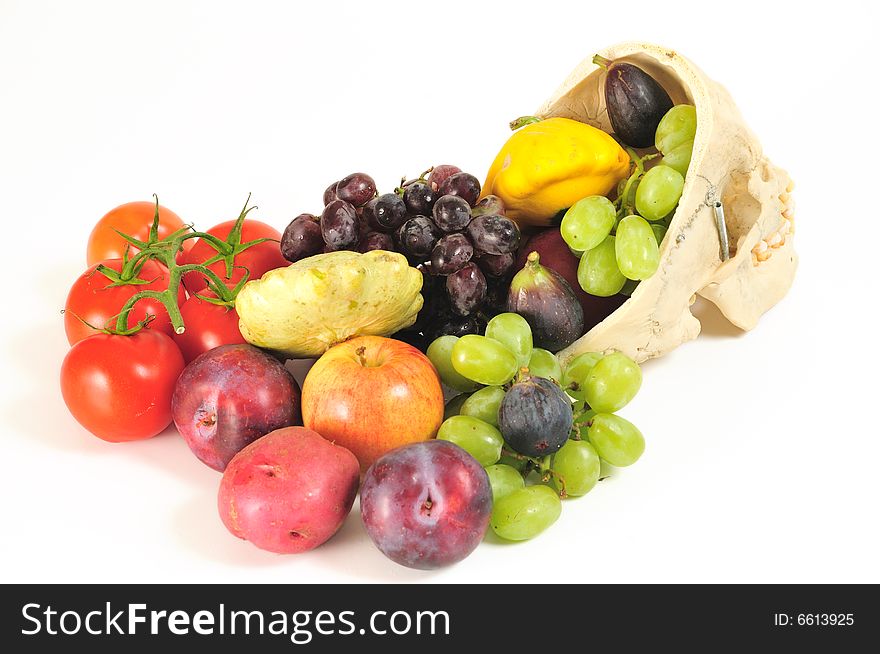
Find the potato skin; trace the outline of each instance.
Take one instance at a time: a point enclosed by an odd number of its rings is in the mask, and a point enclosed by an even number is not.
[[[316,432],[302,427],[286,427],[270,433],[247,446],[232,459],[224,472],[218,495],[218,507],[222,521],[230,532],[262,549],[281,554],[306,552],[319,546],[336,533],[350,511],[359,486],[359,463],[351,452],[326,440]]]

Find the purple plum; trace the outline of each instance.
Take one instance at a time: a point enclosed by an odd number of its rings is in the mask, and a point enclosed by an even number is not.
[[[233,456],[250,443],[274,430],[301,423],[300,390],[295,380],[282,363],[262,350],[246,344],[220,346],[197,357],[185,369],[177,381],[172,399],[172,414],[175,425],[195,455],[207,465],[222,472]]]
[[[492,509],[492,492],[487,474],[481,465],[463,449],[448,441],[431,440],[403,446],[389,452],[373,463],[367,472],[361,490],[361,513],[366,528],[372,540],[383,553],[398,564],[417,569],[433,569],[456,563],[470,554],[481,541],[487,529]]]

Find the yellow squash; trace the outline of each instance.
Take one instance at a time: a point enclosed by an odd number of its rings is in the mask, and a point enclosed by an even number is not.
[[[341,251],[321,254],[301,260],[287,267],[269,271],[260,279],[247,282],[237,297],[236,308],[240,318],[239,329],[250,344],[280,352],[291,358],[317,358],[332,346],[353,336],[364,335],[388,336],[414,323],[424,300],[420,293],[423,279],[421,271],[409,266],[405,257],[397,253],[377,250],[364,253]]]
[[[584,197],[592,195],[607,195],[620,181],[629,175],[630,157],[608,133],[584,123],[564,118],[554,117],[529,124],[515,132],[500,151],[489,170],[482,192],[484,196],[491,194],[501,197],[506,209],[506,215],[516,221],[521,227],[550,225],[557,214]]]

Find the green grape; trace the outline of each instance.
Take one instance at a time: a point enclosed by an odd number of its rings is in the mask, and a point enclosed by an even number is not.
[[[621,352],[615,352],[604,357],[593,366],[584,384],[585,398],[590,407],[598,412],[607,413],[617,411],[629,403],[639,390],[642,380],[642,374],[638,364]]]
[[[452,365],[452,349],[459,339],[452,335],[444,335],[434,340],[429,346],[426,353],[431,362],[437,370],[442,382],[451,388],[463,392],[470,392],[476,390],[480,385],[458,373]]]
[[[498,536],[507,540],[520,541],[530,539],[545,530],[557,520],[561,512],[561,501],[558,495],[552,488],[542,485],[533,485],[516,490],[501,498],[494,506],[490,521],[492,528]]]
[[[596,352],[587,352],[579,355],[571,360],[565,368],[562,378],[561,385],[571,397],[577,401],[575,405],[575,410],[581,409],[585,401],[585,386],[590,372],[596,363],[603,358],[604,354]]]
[[[637,280],[633,280],[627,279],[627,280],[620,292],[620,294],[629,297],[631,296],[640,282]]]
[[[663,244],[662,243],[668,230],[667,226],[661,223],[651,223],[651,228],[654,234],[658,247]]]
[[[520,458],[518,455],[505,453],[503,450],[502,454],[498,462],[499,465],[502,464],[513,468],[521,472],[524,471],[529,461],[524,457]]]
[[[518,470],[508,465],[500,464],[495,464],[486,467],[486,470],[492,490],[493,500],[495,502],[514,491],[524,487],[524,479]]]
[[[601,243],[610,232],[615,222],[616,211],[613,204],[605,196],[591,196],[579,200],[567,210],[561,222],[560,233],[563,239],[571,249],[582,252],[592,249]]]
[[[454,397],[447,402],[446,401],[444,412],[444,420],[460,414],[463,403],[467,400],[470,395],[469,393],[462,393]]]
[[[528,365],[530,375],[551,379],[561,384],[562,376],[562,371],[557,358],[553,353],[547,350],[539,348],[534,348]]]
[[[620,271],[617,264],[615,250],[615,236],[607,236],[601,244],[583,254],[580,260],[577,272],[578,281],[583,290],[595,296],[606,297],[617,294],[624,285],[626,278]]]
[[[650,224],[639,216],[631,215],[622,219],[617,228],[615,244],[616,260],[620,270],[629,280],[642,280],[650,278],[656,271],[659,266],[659,248]]]
[[[676,170],[666,165],[658,165],[645,173],[636,194],[636,208],[639,214],[647,220],[654,221],[661,220],[675,209],[681,196],[685,178]]]
[[[495,427],[498,427],[498,412],[505,395],[505,391],[499,386],[487,386],[477,391],[470,395],[461,407],[460,415],[470,416],[481,420]]]
[[[470,334],[459,338],[452,348],[452,366],[456,372],[466,378],[484,385],[501,385],[513,378],[518,369],[516,356],[509,348],[494,340],[478,335]]]
[[[590,443],[583,440],[569,440],[553,457],[550,468],[557,474],[552,477],[554,485],[560,492],[564,489],[567,496],[582,496],[589,492],[598,481],[601,467],[600,459],[595,449]]]
[[[483,467],[495,464],[500,459],[503,440],[500,431],[491,425],[474,417],[459,415],[450,418],[443,422],[437,434],[438,439],[452,442],[461,447],[477,460]]]
[[[532,331],[527,321],[520,314],[509,312],[499,314],[492,318],[486,325],[485,336],[499,342],[504,345],[516,355],[518,366],[523,367],[528,365],[533,346]]]
[[[613,466],[620,467],[631,465],[639,459],[645,448],[644,438],[640,431],[630,422],[616,415],[607,413],[598,413],[593,418],[589,430],[589,440],[602,460],[607,462]]]
[[[665,114],[658,125],[655,135],[655,145],[660,152],[667,154],[675,148],[688,141],[693,141],[696,133],[696,110],[693,105],[681,104],[673,107]]]
[[[691,140],[679,145],[662,157],[662,163],[675,169],[681,174],[685,176],[688,170],[692,156],[694,142]]]

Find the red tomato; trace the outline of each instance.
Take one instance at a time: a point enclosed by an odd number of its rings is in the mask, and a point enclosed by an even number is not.
[[[104,260],[122,258],[127,242],[114,229],[146,242],[155,216],[155,202],[140,201],[123,204],[113,209],[102,217],[94,227],[89,237],[87,249],[87,263],[91,266]],[[160,205],[158,234],[161,239],[183,227],[184,223],[176,213]],[[191,246],[192,240],[186,240],[184,244],[184,251]],[[132,254],[139,251],[133,245],[130,250]]]
[[[68,341],[72,345],[99,332],[85,325],[77,316],[98,328],[104,327],[108,320],[117,315],[129,299],[142,290],[162,291],[168,287],[169,274],[166,267],[154,261],[146,261],[138,277],[151,283],[142,285],[108,286],[112,283],[107,277],[96,271],[97,265],[92,266],[76,280],[70,290],[65,305],[64,324]],[[150,314],[157,318],[148,325],[152,330],[159,330],[171,335],[173,330],[167,311],[160,301],[149,298],[138,300],[129,316],[128,327],[133,326]],[[122,268],[122,259],[114,259],[101,262],[119,273]],[[178,306],[185,301],[185,293],[182,284],[178,293]]]
[[[61,389],[64,400],[72,415],[84,428],[101,439],[112,442],[132,441],[150,438],[163,431],[171,422],[171,400],[176,382],[184,367],[184,361],[179,349],[170,337],[160,331],[142,330],[131,336],[96,334],[75,344],[64,359],[61,370]]]
[[[249,280],[258,279],[266,272],[273,269],[290,265],[288,261],[282,256],[278,242],[268,241],[250,247],[237,255],[234,260],[235,266],[243,266],[249,270]],[[242,243],[262,238],[270,238],[280,241],[282,235],[276,229],[260,221],[245,219],[242,227],[241,238]],[[190,251],[182,256],[182,263],[202,263],[217,255],[216,248],[198,238]],[[230,286],[234,286],[242,278],[244,271],[240,268],[233,269],[231,277],[227,278],[224,261],[218,261],[208,267]],[[191,295],[205,288],[207,284],[203,275],[193,272],[185,275],[184,284]],[[223,222],[206,232],[225,241],[236,221]]]
[[[174,334],[173,338],[180,349],[187,364],[203,353],[222,345],[247,343],[239,331],[239,317],[235,309],[207,302],[196,296],[192,296],[180,307],[186,329],[183,334]],[[211,292],[206,292],[201,295],[212,296]]]

